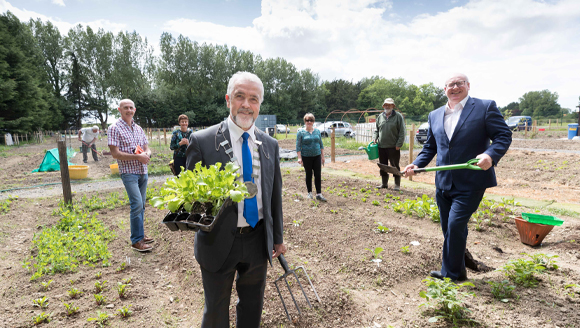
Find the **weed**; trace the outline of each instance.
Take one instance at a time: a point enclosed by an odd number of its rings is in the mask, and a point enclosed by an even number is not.
[[[514,288],[515,290],[515,286],[510,284],[509,280],[504,280],[500,282],[489,281],[486,283],[490,284],[491,290],[492,295],[497,299],[505,303],[509,302],[508,298],[513,298],[514,294],[513,293]]]
[[[117,291],[120,299],[126,298],[129,291],[129,288],[130,284],[124,284],[120,282],[119,282],[117,287]]]
[[[96,323],[99,327],[103,327],[108,324],[109,316],[106,312],[97,311],[97,317],[93,318],[93,317],[87,319],[88,322],[95,321]]]
[[[427,284],[427,291],[420,291],[420,297],[425,298],[427,302],[420,305],[434,308],[436,316],[430,317],[429,322],[433,323],[441,319],[452,322],[455,326],[461,322],[467,322],[474,323],[475,321],[466,317],[466,315],[469,310],[463,306],[464,299],[469,296],[474,297],[476,293],[470,292],[464,292],[458,291],[463,287],[468,286],[475,287],[472,283],[468,282],[460,284],[455,284],[447,277],[442,280],[430,277],[422,281]]]
[[[68,294],[70,298],[74,299],[79,297],[82,293],[82,292],[75,288],[71,288],[73,289],[68,290]]]
[[[76,306],[74,306],[73,302],[69,303],[71,304],[65,303],[62,304],[65,306],[67,312],[67,316],[71,316],[77,313],[78,313],[79,308]]]
[[[404,254],[410,254],[410,248],[407,244],[407,246],[402,246],[400,249],[400,251]]]
[[[49,323],[51,319],[51,315],[53,314],[46,314],[45,312],[41,312],[43,313],[37,315],[33,317],[33,323],[34,325],[38,325],[47,322],[45,323]]]
[[[97,293],[101,293],[104,289],[107,282],[108,281],[103,281],[102,283],[97,281],[94,285],[95,287],[95,292]]]
[[[101,305],[105,303],[106,301],[106,297],[104,295],[100,294],[94,294],[95,301],[97,305]]]
[[[15,200],[19,197],[17,196],[13,196],[9,195],[7,199],[1,200],[0,201],[0,214],[5,214],[9,212],[10,211],[10,207],[14,200]]]
[[[126,318],[132,315],[132,311],[128,308],[132,306],[130,304],[127,308],[127,306],[123,306],[123,307],[117,310],[118,311],[118,315],[122,317],[122,318]]]
[[[43,309],[47,308],[49,304],[46,296],[41,297],[43,298],[35,299],[33,301],[33,305],[39,307]]]

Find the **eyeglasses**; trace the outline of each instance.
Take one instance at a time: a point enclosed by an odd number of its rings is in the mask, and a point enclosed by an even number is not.
[[[458,88],[464,86],[467,81],[458,81],[456,82],[447,84],[446,87],[447,88],[451,89],[455,87],[456,85]]]
[[[305,122],[314,122],[314,120],[312,119],[306,119]]]

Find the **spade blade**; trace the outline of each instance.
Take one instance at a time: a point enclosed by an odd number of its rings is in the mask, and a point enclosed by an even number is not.
[[[382,171],[398,176],[404,176],[404,173],[399,171],[396,167],[392,167],[384,164],[378,163],[377,164]]]

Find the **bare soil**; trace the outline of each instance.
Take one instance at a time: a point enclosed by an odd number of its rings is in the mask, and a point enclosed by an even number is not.
[[[405,216],[384,206],[395,201],[388,194],[401,199],[414,199],[424,194],[434,198],[432,172],[416,176],[413,183],[405,180],[401,193],[371,189],[380,179],[375,162],[362,160],[343,161],[339,158],[334,164],[328,160],[323,172],[323,192],[329,202],[319,203],[307,200],[303,169],[283,169],[283,185],[285,241],[289,248],[286,258],[293,268],[304,266],[322,302],[317,302],[312,290],[306,287],[306,292],[315,309],[309,309],[295,281],[290,285],[303,314],[299,316],[287,292],[283,295],[293,320],[288,321],[273,282],[284,272],[276,260],[268,273],[262,327],[436,327],[452,327],[445,323],[428,323],[429,313],[418,306],[425,301],[419,295],[429,271],[439,269],[442,237],[439,225],[425,218]],[[86,321],[99,310],[110,314],[110,327],[199,327],[203,308],[203,292],[199,267],[193,256],[194,233],[170,231],[160,223],[165,212],[146,206],[146,233],[155,239],[154,250],[148,254],[133,252],[129,244],[128,205],[109,210],[98,210],[98,216],[117,236],[109,246],[113,257],[111,267],[81,266],[78,272],[43,277],[37,281],[29,282],[31,275],[20,264],[33,253],[31,241],[37,231],[58,221],[51,213],[58,206],[59,198],[21,198],[13,202],[0,221],[0,327],[31,327],[33,316],[43,312],[32,305],[32,300],[46,295],[50,303],[45,312],[52,313],[52,321],[45,327],[95,327],[95,323]],[[504,303],[493,298],[487,281],[500,281],[504,279],[500,272],[468,272],[476,297],[467,299],[467,307],[471,312],[469,316],[483,327],[580,327],[580,287],[565,289],[566,285],[580,282],[580,223],[577,213],[569,211],[556,215],[566,221],[563,226],[554,228],[540,247],[535,248],[522,244],[513,220],[505,222],[496,217],[481,231],[476,231],[471,223],[467,246],[475,258],[493,268],[499,268],[509,260],[523,258],[522,252],[557,254],[560,269],[541,276],[540,286],[532,289],[517,287],[515,291],[519,297]],[[580,143],[570,141],[560,143],[555,136],[536,139],[514,140],[514,148],[547,149],[551,151],[511,149],[497,167],[499,187],[488,189],[488,194],[578,204],[580,154],[557,152],[580,148]],[[0,161],[0,180],[4,189],[60,181],[59,173],[27,174],[38,166],[48,145],[17,147]],[[110,178],[110,156],[96,163],[89,157],[90,179]],[[99,270],[109,285],[104,294],[109,302],[98,307],[93,299],[95,275]],[[73,303],[81,309],[77,315],[67,318],[62,302],[70,302],[67,292],[73,286],[84,293]],[[117,283],[128,277],[133,279],[128,299],[119,299],[114,289]],[[132,305],[133,317],[124,320],[114,315],[120,307]],[[370,261],[372,257],[369,249],[384,248],[380,265]],[[392,229],[388,234],[376,233],[377,221]],[[230,318],[234,320],[236,295],[231,298]],[[40,283],[53,279],[49,291],[42,291]],[[537,208],[515,207],[516,212],[533,212]],[[361,188],[373,190],[363,203]],[[126,270],[117,273],[117,267],[131,259]],[[331,191],[335,188],[349,193],[347,198]],[[72,162],[82,163],[82,154],[77,154]],[[111,191],[88,193],[107,197]],[[401,253],[402,246],[410,246],[410,254]],[[281,147],[291,149],[288,141],[281,141]],[[401,160],[402,167],[409,161],[406,154]],[[550,214],[544,209],[538,208],[539,213]],[[418,246],[410,245],[412,241],[420,242]],[[302,274],[300,283],[307,284]]]

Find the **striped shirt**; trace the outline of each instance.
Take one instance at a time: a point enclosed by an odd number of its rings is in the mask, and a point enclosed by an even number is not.
[[[148,144],[147,138],[142,128],[138,126],[132,119],[130,127],[123,119],[119,119],[108,128],[108,145],[118,147],[119,151],[125,153],[134,154],[137,146],[141,146],[141,148]],[[142,163],[137,160],[118,160],[119,173],[147,174],[147,165]]]

